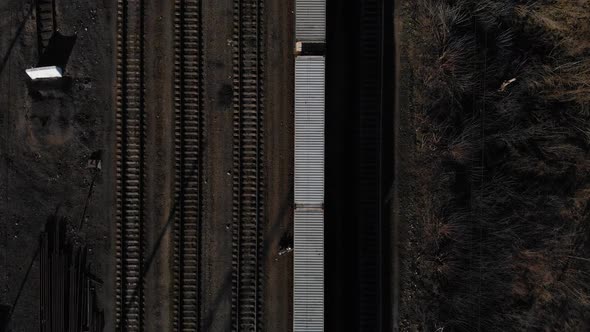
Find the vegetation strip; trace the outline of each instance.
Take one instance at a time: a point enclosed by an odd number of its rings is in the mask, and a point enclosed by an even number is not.
[[[402,87],[408,87],[408,103],[401,108],[401,115],[415,134],[404,166],[409,195],[402,198],[406,229],[403,251],[401,305],[401,330],[464,331],[587,330],[589,318],[590,277],[587,261],[582,260],[590,254],[588,210],[590,206],[590,123],[588,83],[590,79],[590,3],[586,1],[533,1],[525,3],[501,0],[447,2],[434,0],[403,1],[402,64]]]

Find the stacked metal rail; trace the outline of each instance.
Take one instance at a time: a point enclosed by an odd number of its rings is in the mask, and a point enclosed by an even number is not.
[[[40,327],[40,332],[87,332],[102,331],[104,323],[103,313],[97,309],[96,304],[95,284],[96,280],[88,274],[86,258],[87,252],[85,245],[81,244],[67,236],[66,224],[65,219],[59,219],[51,216],[46,225],[46,230],[41,234],[40,241]]]
[[[294,228],[294,271],[293,312],[293,331],[324,331],[324,160],[325,140],[324,136],[325,118],[325,56],[321,54],[325,40],[325,0],[296,0],[296,30],[297,50],[301,55],[297,56],[295,62],[295,205]]]

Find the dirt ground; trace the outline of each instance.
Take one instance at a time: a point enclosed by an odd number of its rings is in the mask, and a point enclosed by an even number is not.
[[[294,33],[294,0],[286,1],[271,1],[266,4],[267,17],[266,52],[265,56],[267,69],[265,94],[266,110],[265,122],[266,128],[265,150],[266,194],[267,209],[265,213],[267,220],[264,231],[264,237],[266,256],[266,290],[264,296],[264,328],[268,331],[292,331],[292,294],[293,284],[292,275],[293,257],[292,252],[282,256],[278,255],[281,239],[292,238],[293,232],[293,186],[294,144],[294,88]]]
[[[109,167],[113,112],[112,104],[113,48],[111,36],[113,20],[111,14],[110,2],[80,1],[73,3],[58,2],[56,10],[58,29],[65,35],[77,34],[77,39],[65,72],[72,82],[70,89],[54,98],[43,99],[35,98],[29,93],[25,69],[35,66],[38,60],[35,18],[30,4],[20,1],[3,1],[0,12],[5,19],[0,30],[1,57],[0,78],[1,157],[0,200],[0,303],[14,308],[8,327],[9,331],[32,331],[38,329],[39,297],[39,274],[37,257],[38,237],[47,218],[53,214],[64,216],[74,225],[83,222],[82,233],[90,249],[91,270],[106,283],[99,291],[99,303],[109,316],[112,287],[109,276],[111,269],[111,227],[113,218],[112,171]],[[96,150],[103,150],[103,168],[97,178],[83,219],[83,214],[93,176],[93,170],[86,167],[89,158]],[[32,264],[29,274],[26,269]]]
[[[90,154],[102,149],[102,169],[98,175],[88,202],[82,232],[90,250],[89,260],[92,272],[105,283],[99,290],[99,306],[105,310],[106,331],[114,331],[115,277],[114,238],[115,234],[114,95],[115,59],[115,1],[56,1],[58,29],[65,35],[78,34],[65,73],[72,80],[71,89],[50,98],[36,98],[29,93],[24,69],[35,66],[38,59],[35,18],[30,5],[17,0],[6,0],[0,6],[0,14],[7,19],[0,23],[0,198],[0,305],[14,307],[8,331],[33,331],[39,327],[39,273],[36,255],[39,234],[48,216],[58,214],[77,226],[82,217],[93,176],[92,170],[86,168]],[[231,261],[232,177],[232,65],[233,1],[203,0],[205,145],[204,222],[203,228],[202,323],[206,331],[228,331],[231,325]],[[147,129],[146,170],[146,252],[148,263],[146,278],[146,331],[171,331],[172,260],[170,213],[172,208],[174,166],[173,133],[173,1],[147,2],[146,13],[145,65]],[[266,114],[265,165],[266,179],[265,266],[265,328],[269,331],[290,331],[292,255],[278,257],[279,240],[283,235],[292,233],[293,116],[292,111],[293,51],[293,1],[275,1],[266,1]]]

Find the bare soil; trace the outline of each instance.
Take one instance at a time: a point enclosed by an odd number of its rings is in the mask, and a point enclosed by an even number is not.
[[[293,280],[292,276],[293,260],[293,253],[279,256],[278,254],[285,241],[292,246],[293,231],[294,155],[294,87],[294,18],[295,0],[271,1],[266,3],[266,45],[265,62],[267,67],[265,93],[266,110],[265,121],[265,175],[267,208],[265,212],[266,220],[264,227],[264,242],[266,257],[264,262],[266,269],[264,304],[264,330],[269,331],[292,331],[292,298]]]
[[[23,70],[37,65],[38,59],[35,14],[29,3],[18,1],[4,1],[0,8],[3,18],[0,39],[2,61],[0,65],[1,134],[0,223],[0,276],[1,280],[0,304],[13,307],[8,327],[9,331],[33,331],[39,328],[39,273],[36,253],[40,233],[48,217],[55,214],[65,217],[73,226],[83,222],[82,234],[90,249],[91,271],[106,283],[99,290],[99,305],[111,316],[112,283],[109,276],[112,271],[111,228],[113,217],[111,153],[113,110],[112,105],[113,51],[112,29],[113,21],[110,1],[78,1],[74,3],[57,2],[57,26],[63,35],[78,34],[65,74],[71,80],[71,87],[51,98],[34,97],[28,87],[28,78]],[[96,150],[102,150],[102,168],[88,200],[93,170],[86,167],[89,158]],[[83,212],[87,202],[87,210],[83,218]],[[30,274],[25,274],[32,263]]]

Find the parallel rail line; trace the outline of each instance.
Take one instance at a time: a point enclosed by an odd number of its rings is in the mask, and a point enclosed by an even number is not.
[[[144,0],[118,0],[117,13],[117,39],[116,120],[116,200],[117,204],[116,271],[116,319],[117,331],[143,331],[144,301],[144,226],[144,152],[146,123],[145,119],[143,59],[144,45]]]
[[[175,140],[175,211],[174,234],[174,289],[173,318],[175,331],[191,332],[200,330],[201,290],[199,275],[201,271],[201,246],[202,194],[201,190],[202,180],[202,166],[201,157],[203,134],[202,87],[202,57],[201,0],[176,0],[174,15],[175,50],[174,71]]]
[[[262,226],[264,219],[263,143],[264,98],[263,85],[264,68],[263,49],[263,0],[234,0],[234,21],[233,92],[234,116],[233,127],[234,137],[233,160],[233,218],[232,283],[232,331],[262,331],[263,292],[262,235]]]

